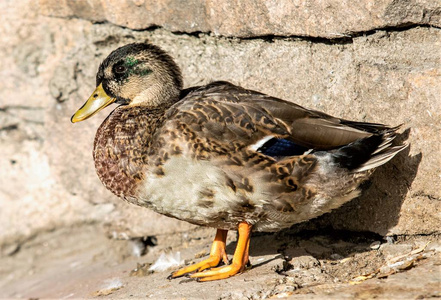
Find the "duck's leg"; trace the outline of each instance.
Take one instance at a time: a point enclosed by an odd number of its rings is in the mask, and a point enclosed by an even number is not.
[[[239,236],[236,248],[233,259],[232,264],[213,269],[203,272],[199,272],[191,275],[190,277],[194,278],[198,278],[199,281],[209,281],[223,279],[230,277],[238,273],[242,272],[245,268],[249,260],[249,248],[251,228],[252,226],[245,222],[240,222],[238,230]]]
[[[187,274],[195,271],[199,272],[209,268],[219,266],[221,258],[225,264],[228,264],[228,258],[226,252],[226,240],[228,231],[226,230],[218,229],[214,240],[211,249],[210,254],[208,258],[200,262],[186,267],[178,270],[170,275],[169,278],[176,278]]]

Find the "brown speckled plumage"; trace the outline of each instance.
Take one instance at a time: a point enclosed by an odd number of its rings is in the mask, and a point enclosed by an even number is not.
[[[73,122],[83,120],[112,102],[120,103],[98,129],[94,146],[94,158],[97,172],[104,185],[115,194],[133,203],[153,209],[160,213],[196,224],[210,226],[225,230],[237,229],[240,223],[259,231],[275,231],[318,216],[338,207],[359,195],[358,186],[380,165],[385,163],[406,146],[391,146],[397,129],[378,124],[354,122],[336,118],[317,111],[308,110],[295,104],[236,86],[227,82],[214,82],[205,86],[181,90],[182,82],[180,71],[170,57],[155,46],[144,44],[133,44],[117,49],[101,64],[97,77],[97,90],[84,106],[73,116]]]
[[[141,106],[131,107],[127,107],[122,106],[117,109],[102,123],[97,132],[94,143],[94,150],[93,155],[98,176],[106,187],[116,195],[120,197],[135,197],[136,185],[144,179],[143,167],[147,161],[147,157],[151,151],[151,137],[156,128],[163,119],[163,110],[154,110]],[[162,158],[158,156],[157,161],[159,162]]]

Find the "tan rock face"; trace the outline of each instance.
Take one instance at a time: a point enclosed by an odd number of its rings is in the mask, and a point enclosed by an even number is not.
[[[151,0],[110,0],[74,1],[40,0],[43,14],[51,16],[81,18],[93,21],[107,21],[114,24],[134,29],[143,29],[155,26],[159,26],[171,31],[184,32],[211,32],[217,35],[236,37],[271,36],[304,36],[330,38],[339,38],[359,32],[365,32],[395,26],[408,26],[412,24],[436,26],[441,26],[441,16],[440,5],[438,1],[400,1],[390,0],[373,2],[367,0],[350,2],[337,0],[289,1],[290,0],[276,1],[250,0],[240,1],[228,0],[224,1],[206,0],[192,0],[188,1],[170,0],[155,1]]]
[[[93,139],[97,128],[111,109],[105,110],[86,122],[73,125],[69,122],[71,115],[88,97],[95,87],[95,74],[101,60],[117,47],[131,42],[149,40],[170,52],[183,71],[186,86],[201,84],[214,80],[225,80],[340,117],[361,121],[403,124],[404,133],[401,139],[408,138],[411,148],[377,171],[362,196],[337,211],[311,222],[307,226],[331,226],[338,229],[373,231],[382,234],[421,234],[438,233],[441,219],[439,207],[441,170],[440,145],[441,113],[441,29],[425,27],[381,31],[339,41],[292,38],[256,39],[237,39],[214,37],[207,34],[191,35],[170,33],[169,30],[184,32],[209,31],[224,35],[249,36],[266,34],[332,37],[331,32],[345,33],[370,30],[374,28],[424,22],[434,25],[439,23],[435,1],[405,2],[393,1],[372,8],[362,1],[343,11],[337,1],[321,1],[314,6],[309,2],[296,2],[296,7],[269,1],[265,2],[267,13],[256,14],[265,8],[260,1],[234,8],[229,1],[216,5],[210,2],[190,1],[185,5],[178,1],[69,1],[40,0],[40,5],[31,0],[18,2],[7,1],[0,4],[5,19],[0,26],[0,71],[4,80],[0,81],[0,217],[0,244],[22,239],[41,230],[87,222],[106,222],[111,235],[148,235],[187,230],[191,226],[124,203],[106,191],[96,176],[91,155]],[[153,24],[167,28],[144,31],[135,31],[109,24],[94,24],[87,20],[100,21],[108,20],[129,28],[143,28]],[[45,17],[38,13],[39,8],[45,15],[74,16],[88,20]],[[362,11],[367,14],[358,17],[359,22],[350,21]],[[298,13],[294,23],[285,20]],[[338,11],[340,18],[329,18]],[[227,14],[222,12],[228,9],[236,12]]]

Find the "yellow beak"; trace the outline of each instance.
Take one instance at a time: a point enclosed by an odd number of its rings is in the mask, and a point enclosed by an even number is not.
[[[102,86],[101,83],[95,90],[83,106],[75,112],[71,119],[72,123],[83,121],[92,116],[99,111],[115,101],[117,98],[112,98],[107,95]]]

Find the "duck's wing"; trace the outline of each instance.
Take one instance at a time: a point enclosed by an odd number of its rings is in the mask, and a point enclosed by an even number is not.
[[[181,123],[192,128],[201,137],[216,139],[223,142],[232,141],[241,146],[250,146],[256,149],[262,146],[271,147],[272,151],[279,151],[283,154],[274,156],[284,156],[286,148],[292,150],[287,152],[294,154],[308,149],[319,150],[328,150],[337,148],[358,140],[366,138],[389,128],[381,124],[354,122],[336,118],[320,112],[306,109],[296,104],[276,98],[257,92],[239,87],[227,82],[215,82],[205,86],[184,91],[182,100],[176,104],[170,109],[167,118],[172,119],[179,119]]]
[[[255,91],[242,89],[243,93],[241,97],[241,103],[260,107],[277,119],[282,121],[290,128],[291,132],[290,139],[295,142],[306,147],[316,150],[328,150],[337,148],[348,144],[357,140],[365,138],[374,134],[378,134],[390,128],[386,125],[373,123],[356,122],[338,118],[329,115],[318,111],[307,109],[294,103],[283,100],[260,93]]]
[[[256,149],[266,140],[273,138],[290,138],[291,131],[285,122],[275,117],[268,111],[258,105],[241,101],[243,96],[240,89],[228,83],[217,82],[209,85],[188,91],[183,91],[184,96],[181,101],[177,103],[168,110],[165,116],[166,122],[163,128],[167,131],[174,130],[179,134],[189,136],[192,143],[205,142],[206,146],[217,145],[223,152],[234,151],[246,147],[252,147]]]

